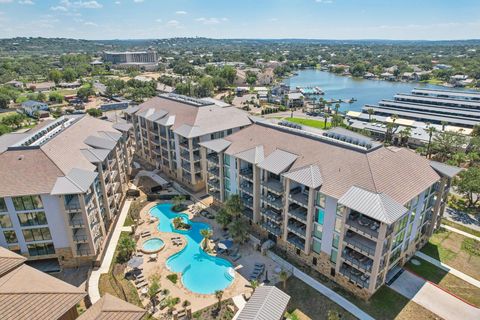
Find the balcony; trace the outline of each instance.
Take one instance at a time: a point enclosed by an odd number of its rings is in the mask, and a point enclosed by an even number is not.
[[[188,161],[190,160],[190,153],[187,151],[182,150],[180,153],[181,158],[182,158]]]
[[[262,196],[262,200],[267,204],[271,206],[280,210],[284,209],[283,208],[283,204],[282,197],[276,196],[269,194]]]
[[[86,235],[73,235],[73,241],[76,243],[88,243],[88,236]]]
[[[364,288],[368,288],[369,286],[369,276],[368,276],[364,274],[360,271],[355,269],[344,263],[340,269],[340,273],[351,281]]]
[[[92,255],[90,249],[84,248],[79,248],[81,249],[77,249],[76,254],[78,256],[88,256]]]
[[[215,165],[218,165],[219,163],[219,158],[217,154],[215,153],[209,153],[211,154],[207,155],[207,161]]]
[[[262,227],[272,234],[276,236],[280,236],[282,234],[282,230],[281,229],[278,225],[273,223],[269,221],[266,221],[261,224]]]
[[[114,157],[113,159],[109,159],[108,162],[109,167],[111,168],[116,164],[116,160]]]
[[[249,208],[244,208],[243,213],[243,215],[251,220],[253,220],[253,210]]]
[[[112,181],[115,180],[115,179],[118,175],[118,171],[116,170],[112,170],[110,176],[111,174],[111,179]]]
[[[345,248],[343,251],[342,256],[346,263],[356,268],[365,272],[371,272],[372,267],[373,263],[373,260],[364,255],[349,248]]]
[[[306,249],[305,248],[305,240],[295,235],[293,235],[289,233],[288,238],[287,236],[287,241],[292,244],[296,247],[302,250]]]
[[[265,180],[263,183],[264,188],[265,187],[269,190],[280,195],[283,194],[284,190],[282,182],[278,180],[269,178],[266,182]]]
[[[209,193],[215,200],[220,201],[220,192],[216,190],[211,190],[213,189],[209,190]]]
[[[347,218],[346,224],[349,229],[369,238],[377,239],[379,234],[378,230],[381,224],[371,219],[354,213],[350,213],[348,220]]]
[[[288,213],[290,216],[304,223],[307,223],[307,209],[306,209],[295,204],[293,205],[291,205],[289,210]]]
[[[181,166],[183,170],[190,172],[191,170],[190,162],[182,161],[182,162]]]
[[[70,226],[76,228],[80,228],[85,227],[85,222],[81,215],[82,214],[75,214],[77,215],[73,215],[70,220]]]
[[[69,201],[69,202],[65,204],[65,210],[68,212],[77,212],[81,211],[81,206],[79,202],[78,198],[75,198]]]
[[[179,144],[180,148],[187,149],[189,149],[189,145],[188,140],[183,140],[185,141],[181,141]]]
[[[287,227],[288,230],[296,235],[301,237],[304,238],[306,237],[306,227],[303,223],[297,222],[289,221]]]
[[[241,195],[241,198],[244,205],[248,208],[253,209],[253,197],[245,193]]]
[[[213,175],[218,177],[220,174],[220,172],[218,171],[220,171],[218,167],[210,167],[208,170],[209,173]]]
[[[306,194],[300,190],[298,189],[292,189],[290,192],[289,196],[290,200],[306,208],[308,208],[308,194]]]
[[[211,187],[216,188],[214,189],[220,190],[220,183],[219,179],[212,179],[208,181],[208,185]]]
[[[247,193],[253,196],[253,184],[247,181],[243,181],[240,185],[240,189],[246,193]]]
[[[155,135],[154,134],[150,140],[152,144],[156,145],[160,145],[160,138],[159,140],[158,136]]]
[[[375,255],[376,243],[366,238],[356,234],[350,231],[347,231],[346,236],[345,234],[344,242],[351,248],[359,252],[367,255],[373,259]]]
[[[268,209],[262,209],[260,213],[268,219],[278,224],[280,224],[283,220],[282,214],[279,212],[275,212],[274,210]]]
[[[245,179],[253,182],[253,172],[252,168],[244,168],[240,170],[239,175],[243,178]]]

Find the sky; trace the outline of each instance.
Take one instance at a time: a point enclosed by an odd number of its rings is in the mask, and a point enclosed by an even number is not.
[[[370,39],[427,40],[480,39],[480,0],[235,0],[51,0],[0,0],[0,38],[9,38],[18,36],[37,37],[59,37],[89,39],[143,39],[181,37],[240,38],[297,38],[320,39]]]

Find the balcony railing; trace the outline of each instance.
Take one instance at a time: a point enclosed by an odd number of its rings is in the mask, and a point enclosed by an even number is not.
[[[274,192],[278,194],[283,194],[284,190],[282,182],[278,180],[274,179],[268,179],[268,180],[263,182],[263,186],[270,190],[270,191]]]
[[[253,197],[247,194],[242,194],[241,198],[244,205],[249,208],[253,209]]]
[[[262,196],[262,200],[273,207],[279,209],[279,210],[283,209],[283,205],[282,198],[278,196],[266,195],[267,196]]]
[[[84,243],[88,242],[88,236],[84,235],[74,235],[73,238],[74,242],[77,243]]]
[[[65,204],[65,210],[68,212],[77,212],[81,210],[81,206],[78,200],[78,199],[76,200],[72,200]]]
[[[244,208],[243,212],[244,216],[245,216],[250,219],[253,219],[253,210],[249,208]]]
[[[282,222],[283,218],[281,214],[269,209],[262,209],[261,212],[262,215],[271,220],[272,220],[277,223],[277,224]]]
[[[77,252],[77,256],[89,256],[91,255],[91,251],[88,249],[77,249],[76,254]]]
[[[303,238],[307,237],[306,236],[306,226],[302,224],[298,223],[289,222],[287,226],[287,229],[291,232]]]
[[[219,158],[217,154],[213,153],[212,153],[207,156],[207,161],[209,161],[211,163],[218,165],[219,163]]]
[[[240,189],[247,193],[250,193],[248,194],[253,195],[253,184],[246,181],[245,181],[240,184]]]
[[[287,241],[292,244],[296,247],[301,249],[304,250],[305,246],[305,241],[299,237],[295,235],[291,235],[291,234],[287,237]]]
[[[295,207],[297,208],[293,208],[288,211],[288,214],[293,217],[302,222],[306,223],[307,221],[307,211],[305,208],[301,207]]]
[[[219,168],[217,167],[210,167],[208,170],[209,173],[215,176],[219,176]]]
[[[208,184],[209,186],[219,190],[220,188],[220,181],[217,179],[212,179],[208,181]]]
[[[291,200],[300,205],[304,207],[308,207],[308,195],[302,192],[299,192],[295,193],[290,193],[290,195],[289,196]]]
[[[70,226],[75,227],[84,227],[85,225],[85,223],[83,219],[81,218],[73,218],[71,219],[70,220]]]
[[[365,239],[360,236],[348,236],[348,232],[344,239],[344,242],[352,248],[360,252],[368,255],[373,258],[375,255],[375,244],[373,241]]]
[[[277,225],[271,222],[267,221],[264,222],[260,225],[269,232],[275,235],[275,236],[279,236],[283,233],[282,232],[281,228]]]
[[[373,260],[363,255],[352,250],[345,249],[343,253],[342,254],[342,258],[350,264],[358,269],[361,269],[367,272],[371,272],[372,267],[373,263]]]
[[[240,170],[239,175],[243,178],[252,181],[253,179],[253,170],[250,168],[245,168]]]
[[[370,219],[362,217],[352,218],[351,214],[350,216],[346,222],[347,226],[352,230],[363,235],[365,235],[374,238],[378,238],[379,233],[378,231],[380,224]]]
[[[364,288],[368,288],[369,286],[369,276],[366,275],[361,272],[350,267],[346,267],[344,264],[340,269],[340,273],[347,278],[352,281]]]

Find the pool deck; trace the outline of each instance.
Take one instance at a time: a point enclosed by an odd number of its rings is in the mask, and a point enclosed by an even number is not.
[[[177,233],[160,232],[157,228],[158,222],[149,223],[150,217],[149,210],[162,201],[158,202],[153,202],[144,207],[140,214],[140,218],[145,222],[138,226],[136,231],[136,235],[140,235],[143,231],[151,231],[151,237],[144,238],[140,237],[137,241],[138,250],[146,239],[157,237],[161,239],[165,242],[164,248],[157,253],[157,260],[149,262],[149,254],[144,254],[143,273],[147,281],[154,275],[160,276],[160,283],[161,289],[169,289],[171,297],[179,297],[181,301],[177,308],[182,310],[181,303],[187,299],[191,304],[192,312],[202,309],[217,302],[214,294],[208,295],[194,293],[186,289],[181,282],[181,274],[178,272],[178,280],[175,285],[165,277],[173,273],[166,266],[166,262],[170,256],[182,250],[186,244],[185,236]],[[232,284],[224,290],[223,300],[244,294],[250,297],[252,290],[249,286],[249,281],[244,278],[242,274],[246,275],[244,270],[253,270],[253,261],[252,267],[247,269],[245,266],[245,262],[241,263],[245,258],[241,249],[242,258],[235,263],[224,256],[219,256],[230,261],[238,271]],[[188,214],[190,219],[193,221],[209,223],[213,230],[213,238],[219,237],[223,233],[214,220],[210,220],[200,216],[195,216],[187,210],[182,213]],[[174,246],[170,237],[181,237],[183,244],[182,246]],[[145,306],[149,303],[148,298],[139,294]],[[193,206],[193,202],[188,202],[189,208]],[[163,309],[160,313],[165,313],[167,309]]]

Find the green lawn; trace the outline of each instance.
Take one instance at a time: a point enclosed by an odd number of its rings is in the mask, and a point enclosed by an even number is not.
[[[417,266],[410,262],[405,265],[406,269],[407,269],[420,276],[436,284],[441,288],[461,298],[478,307],[480,307],[480,289],[457,277],[443,270],[428,262],[417,257],[415,257],[421,264]]]
[[[301,118],[294,118],[288,117],[290,118],[283,118],[283,120],[299,124],[316,128],[321,129],[327,129],[331,127],[331,123],[329,122],[328,121],[326,127],[324,126],[325,122],[322,120],[307,119]]]
[[[470,228],[458,223],[454,222],[451,221],[444,218],[443,220],[442,218],[442,224],[449,226],[462,231],[466,232],[475,236],[480,237],[480,231]]]
[[[474,249],[480,247],[480,243],[474,240],[463,236],[457,233],[448,231],[444,229],[440,229],[432,235],[429,241],[421,250],[424,253],[480,281],[480,255],[478,255],[478,250]],[[472,248],[474,250],[468,250],[468,248]]]

